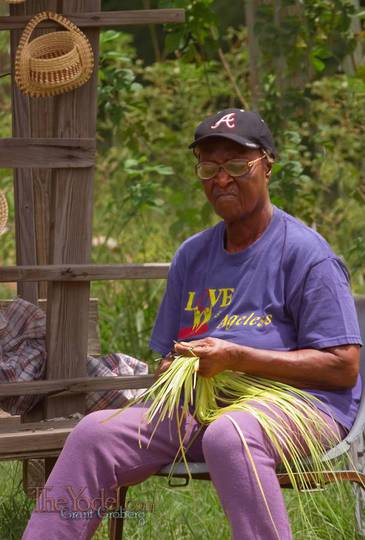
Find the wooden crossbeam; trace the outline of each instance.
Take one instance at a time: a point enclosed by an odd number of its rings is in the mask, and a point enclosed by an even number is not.
[[[4,138],[0,139],[0,167],[11,168],[69,168],[92,167],[95,163],[96,144],[94,138],[75,139],[51,138],[20,138]]]
[[[107,28],[122,26],[152,24],[177,23],[181,23],[185,21],[185,13],[183,9],[153,9],[149,10],[133,10],[115,11],[93,12],[62,14],[79,27],[98,28],[102,27]],[[0,16],[0,30],[6,30],[23,29],[25,25],[29,22],[32,16]],[[45,28],[58,26],[50,21],[41,24]]]
[[[118,390],[148,388],[156,380],[153,374],[147,375],[133,375],[117,377],[84,377],[61,379],[46,380],[11,383],[0,383],[0,398],[5,398],[10,396],[31,395],[42,395],[66,393],[70,394],[94,392],[109,390]]]
[[[62,448],[66,439],[74,427],[47,429],[32,431],[27,431],[15,433],[0,434],[0,459],[13,459],[23,457],[45,456],[52,452],[53,455],[57,455]]]
[[[34,282],[38,281],[59,282],[85,282],[97,280],[115,280],[156,279],[163,279],[167,278],[169,267],[169,263],[146,263],[144,264],[125,264],[113,265],[81,264],[26,266],[12,266],[0,268],[0,282]]]
[[[33,422],[22,423],[19,416],[17,417],[10,417],[2,420],[0,424],[0,434],[8,434],[13,433],[26,432],[38,430],[48,430],[68,428],[72,428],[76,426],[79,420],[71,418],[60,418],[56,420],[49,420],[45,421]]]

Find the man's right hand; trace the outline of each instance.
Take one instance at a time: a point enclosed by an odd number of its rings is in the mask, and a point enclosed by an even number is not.
[[[165,371],[169,368],[174,359],[174,357],[170,356],[168,357],[162,358],[154,374],[155,377],[157,378]]]

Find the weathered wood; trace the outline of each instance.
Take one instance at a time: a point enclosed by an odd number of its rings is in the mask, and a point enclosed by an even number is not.
[[[33,189],[32,180],[32,174],[30,169],[16,169],[14,177],[14,195],[15,217],[16,255],[16,262],[20,265],[29,265],[37,264],[36,255],[36,238]],[[37,283],[17,283],[17,294],[24,299],[35,304],[37,303],[38,293],[38,287]]]
[[[17,433],[0,434],[0,459],[12,456],[13,458],[35,454],[42,455],[42,452],[49,451],[53,451],[55,455],[60,451],[67,437],[74,427],[68,427],[66,428],[45,429],[34,431],[28,431]]]
[[[90,259],[92,220],[92,202],[94,167],[80,169],[72,168],[63,168],[45,172],[44,177],[48,185],[49,216],[51,216],[48,228],[50,232],[46,246],[42,246],[42,254],[47,257],[47,263],[88,263]],[[55,378],[86,375],[87,334],[87,319],[84,315],[89,301],[89,283],[85,282],[76,286],[72,283],[55,283],[48,287],[47,330],[47,349],[49,360],[47,364],[47,378]],[[21,96],[14,83],[14,94],[19,97],[19,104],[14,106],[15,125],[23,127],[24,133],[14,133],[22,137],[79,139],[94,138],[96,130],[96,102],[97,68],[91,78],[86,84],[74,91],[50,98],[32,98]],[[25,3],[10,6],[11,16],[30,16],[46,8],[60,13],[73,12],[100,12],[100,0],[49,0],[46,7],[42,0],[29,0]],[[77,411],[82,412],[84,408],[84,400],[76,396],[66,402],[54,400],[46,407],[46,416],[58,416]],[[85,29],[85,32],[93,48],[96,67],[98,65],[99,29]],[[13,57],[21,34],[17,29],[11,32]],[[38,168],[33,170],[33,179],[43,172]],[[19,240],[19,245],[23,244],[27,237],[23,235]],[[45,31],[37,29],[35,36]]]
[[[20,424],[20,416],[16,416],[8,415],[5,412],[1,411],[0,422],[0,431],[2,432],[6,432],[16,430]]]
[[[14,195],[15,217],[16,249],[16,260],[17,264],[37,264],[36,253],[36,239],[33,186],[33,178],[32,171],[28,169],[17,169],[14,173]],[[29,99],[20,92],[14,82],[14,74],[12,74],[12,131],[14,137],[22,137],[27,138],[31,136],[30,122],[28,121],[29,111]],[[38,296],[38,283],[18,283],[17,288],[18,294],[23,298],[31,302],[36,304]],[[14,65],[17,44],[20,38],[21,32],[19,31],[12,31],[10,37],[10,45],[11,65]]]
[[[124,518],[120,519],[121,518],[111,518],[109,521],[109,540],[121,540],[123,537],[123,532]],[[119,486],[117,493],[117,499],[115,507],[117,511],[121,508],[124,509],[126,506],[126,497],[129,486]]]
[[[17,260],[17,264],[49,264],[48,250],[49,238],[49,187],[52,173],[50,169],[28,169],[15,169],[14,174],[15,189],[18,186],[20,204],[15,200]],[[14,80],[14,68],[12,72],[13,122],[13,136],[23,138],[35,137],[40,138],[48,138],[57,136],[54,127],[54,110],[57,101],[51,98],[32,99],[20,92]],[[10,12],[12,16],[21,16],[34,14],[46,8],[52,11],[57,11],[60,6],[58,0],[47,0],[47,5],[36,0],[28,0],[25,4],[10,5]],[[32,283],[28,284],[18,283],[18,292],[22,297],[35,303],[39,297],[47,297],[47,283]],[[11,63],[14,67],[16,50],[23,28],[11,31]],[[45,31],[37,29],[33,36],[41,35]],[[32,288],[32,297],[30,297],[28,290]],[[30,413],[34,416],[35,410]]]
[[[44,450],[46,449],[39,450],[35,449],[35,450],[28,451],[25,449],[13,452],[11,451],[4,453],[0,453],[0,461],[11,460],[18,460],[39,459],[43,459],[48,460],[49,458],[58,457],[59,453],[60,453],[60,449],[52,449]],[[25,461],[23,461],[23,466],[25,465]],[[27,480],[31,482],[31,479]],[[25,472],[23,468],[24,474]]]
[[[23,461],[23,489],[27,497],[35,499],[39,492],[39,488],[44,486],[46,480],[45,469],[45,459],[30,459]]]
[[[95,161],[95,139],[91,138],[81,139],[33,138],[6,138],[0,139],[0,167],[13,168],[71,168],[90,167],[94,165]]]
[[[79,421],[79,419],[68,419],[48,420],[44,421],[23,423],[20,421],[20,417],[10,417],[8,422],[4,421],[0,424],[0,434],[27,432],[31,431],[42,430],[50,430],[64,428],[71,428],[75,426]]]
[[[111,11],[99,12],[75,13],[73,8],[69,13],[64,12],[64,15],[79,27],[96,28],[104,27],[105,28],[109,27],[114,28],[120,26],[151,24],[178,23],[183,23],[185,19],[184,9],[163,9]],[[25,25],[29,22],[31,16],[4,16],[0,17],[0,30],[6,30],[23,29]],[[47,21],[41,24],[41,28],[55,28],[57,24]]]
[[[53,264],[74,263],[86,263],[90,262],[92,231],[92,218],[94,167],[81,169],[55,169],[50,194],[50,242],[49,262]],[[82,376],[86,376],[86,368],[88,320],[87,314],[90,291],[90,283],[53,283],[48,285],[47,326],[47,352],[48,356],[46,378],[53,379]],[[54,114],[55,136],[69,138],[94,138],[96,131],[96,111],[97,69],[95,69],[90,80],[75,91],[56,96]],[[70,396],[67,400],[57,398],[46,400],[46,417],[50,418],[85,411],[85,396]],[[100,11],[100,0],[62,0],[62,13]],[[93,48],[95,65],[98,66],[99,38],[99,29],[86,28],[85,32]]]
[[[17,264],[49,264],[48,250],[49,240],[49,220],[48,187],[51,182],[52,169],[18,168],[14,172],[15,210]],[[56,136],[53,124],[55,100],[50,98],[40,99],[31,99],[20,91],[15,83],[14,76],[14,69],[12,69],[12,103],[13,137],[26,138],[34,137],[41,138],[47,138]],[[36,304],[39,297],[46,297],[48,283],[18,283],[18,294],[23,298]],[[10,14],[15,16],[36,13],[45,7],[35,0],[30,0],[24,4],[10,5]],[[17,47],[24,28],[10,31],[11,53],[11,65],[15,66],[15,58]],[[22,421],[35,421],[44,416],[42,402],[22,417]],[[57,11],[59,0],[47,0],[47,9]],[[44,32],[44,30],[37,30],[34,35],[36,36]]]
[[[86,282],[96,280],[106,280],[163,279],[167,278],[168,271],[170,266],[168,263],[147,263],[143,264],[98,265],[88,264],[63,264],[36,266],[17,266],[0,268],[0,282],[20,282],[39,281],[43,280],[56,282],[60,281],[71,282]]]
[[[65,393],[69,394],[95,392],[109,390],[133,389],[146,388],[152,385],[155,380],[153,373],[148,375],[127,376],[113,377],[115,376],[106,377],[76,377],[63,379],[45,380],[24,382],[12,383],[0,383],[0,399],[11,396],[28,395],[41,395]]]

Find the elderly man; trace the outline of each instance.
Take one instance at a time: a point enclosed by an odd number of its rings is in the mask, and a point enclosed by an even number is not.
[[[178,249],[171,266],[166,289],[151,339],[151,347],[163,356],[158,372],[165,371],[173,360],[172,352],[187,355],[193,345],[195,355],[200,357],[199,375],[211,377],[223,370],[240,371],[304,388],[318,398],[318,411],[328,429],[343,437],[356,416],[361,388],[359,377],[359,347],[361,340],[346,268],[321,236],[271,203],[268,189],[275,149],[271,132],[257,113],[228,108],[206,119],[198,126],[192,147],[197,158],[196,170],[208,200],[221,219],[219,223],[186,240]],[[205,461],[236,540],[291,539],[291,530],[275,471],[280,457],[254,417],[247,412],[233,411],[232,415],[243,433],[256,467],[269,508],[268,512],[247,455],[242,450],[242,443],[231,423],[223,416],[203,429],[191,415],[182,427],[182,434],[189,447],[186,456],[192,461]],[[141,424],[142,447],[138,447],[138,427],[146,410],[146,405],[135,405],[103,424],[99,421],[110,416],[110,411],[100,411],[86,416],[71,434],[46,486],[54,499],[62,499],[68,511],[72,505],[71,491],[83,489],[83,498],[93,502],[102,492],[111,497],[117,485],[131,485],[142,481],[173,460],[179,447],[176,423],[167,419],[161,423],[147,448],[154,424]],[[95,511],[81,519],[62,519],[59,512],[34,512],[23,538],[27,540],[53,538],[90,538],[100,520],[100,512]],[[288,425],[284,410],[278,410],[284,426]],[[293,432],[293,438],[299,446],[303,443],[299,434]]]

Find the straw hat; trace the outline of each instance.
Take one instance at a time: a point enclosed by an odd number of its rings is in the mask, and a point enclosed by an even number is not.
[[[8,217],[8,206],[7,201],[3,192],[1,190],[0,193],[0,236],[4,231],[7,223]]]
[[[77,88],[84,84],[91,76],[94,65],[94,57],[91,45],[84,33],[79,28],[66,18],[58,14],[50,12],[41,12],[33,17],[26,26],[20,39],[16,54],[15,65],[15,80],[20,90],[24,93],[34,97],[50,96],[63,93]],[[67,30],[47,33],[30,41],[31,34],[37,25],[47,19],[54,20]]]

